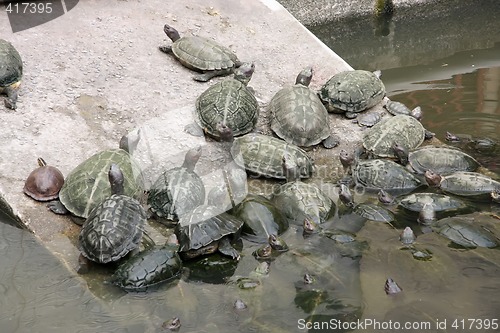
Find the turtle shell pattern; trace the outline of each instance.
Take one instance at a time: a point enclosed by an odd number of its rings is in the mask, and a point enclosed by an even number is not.
[[[84,256],[93,261],[100,263],[106,263],[116,261],[123,257],[131,251],[139,246],[142,236],[147,217],[146,213],[138,201],[126,195],[112,195],[103,201],[90,213],[81,230],[79,236],[79,248]]]
[[[370,129],[366,131],[363,137],[363,147],[369,152],[380,157],[388,157],[395,158],[396,156],[393,149],[394,144],[398,143],[407,149],[411,150],[417,148],[424,141],[425,135],[425,130],[421,123],[413,117],[404,115],[397,115],[384,121],[377,123]]]
[[[259,106],[255,97],[243,83],[233,78],[228,78],[211,86],[198,97],[196,101],[196,107],[195,120],[199,126],[203,128],[205,132],[214,137],[219,138],[220,136],[216,127],[220,122],[232,129],[234,136],[242,135],[251,131],[257,122],[259,111]]]
[[[467,248],[485,247],[492,248],[499,246],[499,240],[487,229],[473,222],[467,222],[459,217],[450,217],[437,221],[431,228],[440,235],[445,237],[454,243]]]
[[[389,222],[394,221],[394,216],[392,212],[383,207],[379,206],[375,204],[367,203],[360,203],[354,207],[353,211],[358,215],[372,221],[381,222]]]
[[[22,60],[20,55],[11,43],[5,40],[0,39],[0,93],[3,87],[7,87],[20,81],[22,76],[23,68]]]
[[[490,195],[492,191],[500,190],[500,182],[494,180],[482,174],[473,172],[457,172],[447,176],[443,176],[439,186],[445,192],[457,195],[466,196],[472,196],[486,194]]]
[[[304,150],[293,144],[289,144],[282,140],[268,136],[256,133],[250,133],[234,139],[234,143],[231,149],[231,153],[237,164],[241,162],[241,158],[235,158],[241,154],[244,165],[240,166],[257,175],[280,179],[287,179],[283,170],[282,163],[282,159],[285,152],[291,155],[297,162],[300,172],[300,178],[308,178],[312,175],[314,167],[311,159]]]
[[[356,184],[371,189],[398,190],[406,190],[410,191],[416,188],[422,184],[420,180],[416,177],[404,167],[390,160],[375,159],[373,160],[361,160],[357,162],[353,170],[353,176]]]
[[[406,209],[417,212],[419,212],[426,207],[432,207],[432,210],[437,212],[440,211],[450,210],[464,208],[466,204],[462,201],[451,197],[446,195],[435,193],[415,193],[404,197],[400,200],[399,204]]]
[[[323,85],[319,92],[319,96],[329,112],[339,113],[350,112],[356,113],[361,112],[374,106],[382,101],[386,93],[384,84],[374,73],[362,70],[354,70],[341,72],[334,75]]]
[[[75,168],[67,177],[64,184],[59,193],[59,199],[66,209],[76,216],[87,218],[92,210],[101,202],[111,195],[111,189],[109,184],[108,173],[111,164],[117,164],[120,168],[124,176],[124,194],[131,197],[137,198],[142,195],[143,187],[143,180],[140,167],[125,150],[119,149],[113,149],[100,152],[90,157]]]
[[[408,158],[410,165],[415,172],[419,174],[424,174],[427,169],[439,174],[448,174],[459,171],[474,171],[481,165],[473,157],[459,150],[442,147],[428,147],[426,146],[409,153]]]
[[[195,36],[191,36],[187,37],[182,37],[172,44],[172,51],[176,58],[185,66],[189,68],[201,71],[209,71],[233,68],[238,61],[237,56],[229,49],[212,40],[206,38]]]
[[[292,86],[286,87],[278,91],[271,100],[269,104],[268,109],[271,115],[271,129],[281,138],[287,142],[295,145],[308,147],[318,144],[331,135],[327,111],[315,93],[308,87],[298,84]]]
[[[238,232],[243,225],[243,221],[225,212],[221,213],[219,207],[204,205],[196,208],[188,214],[182,217],[176,227],[175,232],[180,245],[179,252],[199,249],[221,239],[223,237]]]

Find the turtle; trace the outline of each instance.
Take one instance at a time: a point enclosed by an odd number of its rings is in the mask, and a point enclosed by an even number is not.
[[[416,239],[416,236],[412,229],[408,226],[400,233],[399,240],[404,244],[402,245],[408,246],[414,243]]]
[[[289,248],[286,242],[276,234],[270,234],[267,239],[267,243],[257,249],[252,253],[255,258],[260,261],[268,261],[273,260],[277,257],[282,253],[289,251]]]
[[[404,208],[411,211],[418,212],[422,211],[426,207],[436,212],[442,211],[463,209],[467,205],[462,200],[445,195],[436,193],[427,193],[424,192],[420,193],[416,193],[408,195],[399,200],[399,205]]]
[[[382,120],[383,114],[384,113],[376,112],[368,112],[361,115],[357,116],[357,118],[353,120],[353,122],[364,128],[372,127],[373,126]]]
[[[98,204],[89,214],[80,231],[78,241],[78,247],[84,257],[98,263],[107,263],[117,261],[139,246],[143,235],[143,231],[147,218],[146,212],[140,203],[135,199],[125,194],[124,182],[125,180],[124,175],[117,164],[111,164],[108,174],[111,191],[111,195]]]
[[[395,116],[396,115],[411,115],[411,110],[404,104],[400,102],[396,101],[389,100],[384,106],[385,109],[391,114]]]
[[[440,175],[430,170],[427,170],[424,175],[426,180],[429,185],[438,187],[444,192],[462,196],[472,196],[491,195],[492,191],[500,190],[500,182],[494,180],[480,173],[472,172],[456,172],[449,175]]]
[[[357,204],[354,202],[352,194],[347,186],[343,184],[340,184],[339,199],[347,206],[353,209],[353,212],[358,215],[369,220],[380,222],[390,222],[394,221],[394,216],[392,212],[383,207],[379,206],[375,204],[367,203],[359,203]]]
[[[425,146],[412,151],[407,154],[407,158],[409,166],[414,173],[420,174],[424,174],[426,170],[431,170],[439,174],[448,174],[459,171],[475,171],[480,167],[480,163],[471,156],[460,150],[445,147]]]
[[[194,171],[195,167],[202,153],[201,145],[188,150],[186,154],[182,166],[163,171],[153,184],[149,190],[147,201],[151,212],[153,216],[161,219],[164,218],[176,222],[179,218],[188,213],[193,209],[205,203],[205,189],[204,184],[200,177]]]
[[[460,216],[455,216],[442,219],[432,225],[432,230],[440,235],[445,237],[456,244],[466,248],[471,248],[482,247],[493,248],[500,245],[499,239],[489,230],[483,226]]]
[[[459,143],[464,144],[465,147],[470,148],[476,151],[483,153],[490,153],[494,151],[497,146],[497,142],[489,137],[481,137],[477,138],[472,136],[468,134],[455,134],[447,131],[445,136],[445,140],[454,143]]]
[[[3,39],[0,39],[0,94],[4,93],[7,97],[4,101],[5,106],[9,109],[15,110],[17,107],[17,102],[18,96],[17,91],[21,83],[23,71],[23,63],[20,55],[13,45],[9,42]]]
[[[490,195],[492,199],[493,202],[500,203],[500,189],[496,189],[492,191],[491,191]]]
[[[180,243],[179,252],[181,258],[185,260],[213,253],[218,250],[222,254],[230,257],[239,261],[240,256],[236,249],[231,246],[229,236],[238,233],[243,225],[243,221],[225,212],[220,213],[219,207],[210,205],[202,205],[195,208],[190,212],[182,216],[175,228],[175,233]]]
[[[318,94],[328,112],[339,113],[345,113],[346,117],[351,118],[356,117],[358,113],[370,108],[381,102],[386,94],[385,86],[378,76],[379,72],[375,73],[363,70],[353,70],[338,73],[332,76],[321,88]]]
[[[322,142],[325,148],[332,148],[336,146],[335,139],[331,134],[328,117],[328,112],[316,94],[308,87],[313,75],[313,68],[309,66],[303,69],[296,78],[295,85],[285,87],[278,91],[272,98],[267,108],[271,118],[271,129],[276,135],[289,143],[302,147],[308,147],[316,145]]]
[[[203,92],[196,100],[196,111],[194,117],[196,124],[203,129],[206,134],[220,140],[220,135],[217,126],[221,123],[231,129],[234,136],[242,135],[252,131],[257,122],[259,111],[259,105],[254,95],[247,85],[254,71],[255,67],[253,63],[244,63],[234,71],[234,78],[228,78],[213,85]]]
[[[23,190],[25,194],[38,201],[50,201],[58,198],[60,189],[61,189],[64,183],[64,176],[58,168],[47,165],[43,158],[38,158],[38,165],[40,166],[31,172],[25,182]]]
[[[272,200],[275,206],[280,207],[287,219],[292,223],[302,225],[304,218],[310,219],[317,224],[322,224],[330,217],[335,210],[336,206],[331,199],[319,188],[313,184],[305,183],[300,180],[299,168],[293,155],[285,153],[282,159],[282,165],[283,171],[286,175],[286,183],[280,186],[278,190],[272,195]]]
[[[391,278],[387,278],[387,279],[384,285],[384,289],[387,295],[394,295],[399,293],[402,292],[402,288]]]
[[[182,267],[182,262],[177,252],[179,246],[175,244],[167,244],[159,246],[155,246],[146,249],[136,254],[126,261],[120,264],[114,273],[111,280],[112,283],[127,291],[144,291],[160,283],[168,281],[176,277],[180,274]]]
[[[164,33],[170,38],[173,43],[171,46],[160,46],[159,50],[165,53],[173,55],[181,64],[190,69],[204,73],[193,77],[195,81],[205,82],[216,76],[223,76],[231,74],[235,68],[240,66],[241,64],[236,55],[228,48],[210,39],[197,36],[180,37],[179,31],[167,24],[164,24]]]
[[[230,213],[244,222],[241,232],[242,238],[259,243],[267,242],[269,235],[274,234],[279,235],[286,231],[289,225],[287,220],[281,210],[276,207],[272,201],[261,195],[252,194],[248,194],[246,198],[237,205]]]
[[[292,155],[298,165],[300,178],[308,178],[312,176],[314,168],[313,162],[304,150],[295,145],[287,143],[283,140],[256,133],[249,133],[235,139],[231,151],[232,156],[239,165],[255,175],[281,179],[286,179],[282,164],[282,158],[285,153]],[[241,154],[242,160],[235,158]]]
[[[102,151],[93,155],[81,163],[69,173],[59,193],[59,201],[53,201],[48,204],[48,208],[53,212],[57,214],[71,214],[77,217],[87,218],[92,210],[105,199],[111,195],[108,178],[108,172],[111,164],[118,164],[124,177],[124,194],[137,199],[142,198],[144,186],[144,181],[140,166],[132,157],[131,154],[137,145],[140,139],[140,130],[135,130],[122,137],[120,141],[120,148],[116,149],[110,149]],[[81,224],[79,219],[73,219],[77,224]]]
[[[174,317],[170,319],[163,322],[159,331],[159,333],[170,332],[175,332],[179,331],[180,327],[182,326],[181,323],[180,319],[178,317]]]
[[[412,116],[402,115],[397,115],[382,122],[376,124],[365,132],[363,139],[363,146],[368,153],[375,156],[394,158],[396,157],[393,147],[396,142],[409,150],[412,150],[421,145],[424,140],[425,134],[425,130],[421,123]]]

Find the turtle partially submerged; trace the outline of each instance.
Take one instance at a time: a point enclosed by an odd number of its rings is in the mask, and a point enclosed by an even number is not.
[[[219,140],[220,136],[217,127],[220,124],[229,127],[232,131],[234,136],[242,135],[252,131],[257,122],[259,111],[259,105],[254,95],[247,87],[255,68],[253,63],[245,63],[234,71],[234,78],[226,79],[213,85],[203,92],[196,100],[196,111],[194,117],[197,124],[209,135]]]
[[[13,110],[17,108],[16,103],[18,98],[17,91],[20,85],[23,71],[23,63],[20,55],[11,43],[0,38],[0,94],[4,94],[8,97],[3,101],[6,107]]]
[[[197,81],[205,82],[216,76],[222,76],[229,75],[235,67],[239,67],[241,64],[237,57],[229,48],[225,47],[210,39],[196,36],[190,36],[181,38],[177,30],[165,23],[164,28],[165,33],[174,43],[170,46],[160,46],[159,50],[165,53],[173,55],[185,67],[204,73],[199,75],[194,76],[193,79]]]
[[[174,229],[180,245],[179,252],[182,259],[191,259],[196,257],[213,253],[218,250],[221,253],[234,259],[239,260],[240,256],[237,250],[233,248],[230,242],[230,236],[237,233],[243,225],[243,221],[225,212],[221,213],[219,207],[208,205],[203,205],[197,207],[189,213],[182,216]]]
[[[78,217],[87,218],[92,210],[105,199],[111,195],[111,190],[109,186],[108,173],[111,164],[115,164],[119,166],[124,178],[124,194],[134,198],[140,198],[143,194],[143,187],[144,182],[140,166],[132,157],[130,153],[135,147],[139,140],[139,131],[135,131],[122,137],[119,149],[110,149],[95,154],[80,164],[68,174],[62,187],[59,193],[59,201],[54,201],[48,204],[51,211],[58,214],[65,214],[70,213]]]
[[[425,172],[425,179],[429,185],[438,187],[444,192],[462,196],[481,196],[485,195],[490,196],[492,191],[500,190],[500,182],[494,180],[482,174],[474,172],[457,172],[444,176],[438,174],[430,170]]]
[[[60,189],[61,189],[64,183],[64,177],[60,170],[55,167],[47,165],[43,158],[38,158],[39,167],[32,171],[26,180],[23,190],[25,194],[38,201],[49,201],[58,198]]]
[[[425,146],[408,153],[408,159],[409,165],[414,172],[418,174],[424,174],[426,170],[431,170],[436,173],[441,174],[448,174],[459,171],[474,171],[478,169],[480,165],[473,157],[457,149],[452,149],[444,147]]]
[[[163,171],[151,187],[149,191],[148,202],[151,211],[155,217],[176,221],[196,207],[202,205],[205,200],[205,188],[202,180],[194,171],[196,164],[202,153],[201,145],[189,150],[186,154],[184,162],[182,166]]]
[[[399,201],[399,205],[408,210],[417,212],[421,212],[424,208],[431,209],[436,212],[450,210],[454,210],[461,209],[466,207],[465,203],[462,200],[445,195],[436,193],[414,193],[404,197]]]
[[[289,143],[304,147],[312,146],[321,143],[327,148],[333,148],[335,145],[335,140],[331,135],[327,111],[318,97],[312,90],[308,88],[313,75],[313,71],[312,67],[307,67],[298,74],[295,85],[285,87],[280,90],[274,95],[269,104],[268,109],[271,116],[271,128],[275,134]]]
[[[386,93],[385,87],[377,74],[367,71],[359,70],[341,72],[334,75],[323,85],[319,92],[319,96],[328,111],[335,113],[345,113],[346,117],[351,118],[356,117],[358,113],[370,108],[376,105],[382,101]]]
[[[241,137],[235,138],[231,151],[232,155],[237,163],[242,163],[236,158],[240,153],[243,158],[243,167],[248,171],[256,175],[280,179],[286,179],[282,164],[282,157],[286,153],[292,156],[298,165],[300,178],[308,178],[312,175],[314,168],[313,163],[311,159],[304,150],[295,145],[287,143],[282,140],[261,134],[255,133],[249,133]]]
[[[488,229],[472,220],[459,216],[454,217],[443,218],[432,225],[432,230],[440,235],[445,237],[454,243],[466,248],[471,248],[482,247],[493,248],[500,245],[499,239]]]
[[[367,203],[355,203],[351,192],[348,187],[343,184],[340,185],[339,199],[347,206],[353,209],[354,213],[366,219],[378,222],[390,222],[394,221],[394,216],[392,212],[385,208],[375,204]]]
[[[111,195],[96,206],[89,214],[80,232],[78,246],[83,256],[97,263],[107,263],[117,261],[139,246],[143,233],[143,229],[147,219],[147,215],[141,204],[135,199],[125,194],[124,183],[124,175],[117,164],[112,164],[109,169],[109,184],[111,188]]]

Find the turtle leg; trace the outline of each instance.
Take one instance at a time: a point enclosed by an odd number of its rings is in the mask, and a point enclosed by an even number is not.
[[[232,67],[227,69],[223,69],[219,70],[208,71],[202,74],[196,75],[192,78],[196,81],[202,82],[206,82],[210,80],[212,78],[218,76],[225,76],[231,74],[233,71]]]
[[[12,87],[6,87],[3,92],[7,95],[7,97],[4,101],[5,106],[8,108],[12,110],[15,110],[17,107],[16,103],[18,98],[17,89],[16,89]]]
[[[338,137],[334,135],[331,135],[322,141],[322,146],[323,144],[324,148],[329,149],[333,148],[339,145],[340,143],[340,141]]]
[[[222,254],[230,257],[234,259],[238,260],[240,259],[240,255],[237,250],[233,248],[228,237],[223,237],[219,242],[219,244],[218,251]]]
[[[162,52],[167,53],[165,54],[170,54],[172,53],[172,49],[171,46],[159,46],[159,50]]]
[[[55,200],[57,201],[52,201],[47,204],[47,206],[52,212],[60,215],[64,215],[69,213],[69,212],[59,200]]]

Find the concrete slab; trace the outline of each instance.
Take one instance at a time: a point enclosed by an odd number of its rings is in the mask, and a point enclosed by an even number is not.
[[[283,85],[293,83],[298,72],[307,65],[313,65],[316,74],[310,87],[316,89],[335,73],[351,68],[309,32],[277,2],[271,0],[251,1],[198,0],[167,2],[159,0],[145,1],[115,1],[82,1],[68,13],[48,23],[17,33],[11,33],[6,13],[0,12],[1,37],[12,42],[21,54],[24,62],[24,77],[19,94],[18,110],[12,111],[0,106],[0,119],[2,126],[0,133],[0,194],[20,220],[54,252],[59,254],[73,267],[76,263],[75,237],[80,229],[67,218],[49,213],[44,204],[33,201],[22,193],[24,181],[36,164],[37,157],[42,157],[50,164],[58,167],[66,175],[83,160],[100,150],[116,147],[121,135],[137,127],[160,130],[160,134],[147,134],[150,145],[144,161],[150,165],[168,164],[174,156],[182,154],[199,140],[183,134],[183,123],[190,122],[189,111],[193,109],[195,98],[212,83],[201,84],[192,80],[193,73],[158,50],[158,46],[170,42],[162,30],[164,23],[172,24],[184,35],[197,35],[211,37],[235,51],[241,60],[255,62],[256,70],[251,84],[263,109],[256,131],[270,134],[265,104]],[[336,157],[339,149],[359,141],[361,131],[358,126],[336,115],[330,115],[332,130],[341,137],[341,147],[328,151],[321,148],[310,152],[324,172],[311,181],[320,183],[338,177],[339,164]],[[144,164],[148,179],[154,178],[156,170]],[[251,190],[261,189],[259,180],[251,180]],[[217,156],[205,156],[207,162],[217,160]]]

